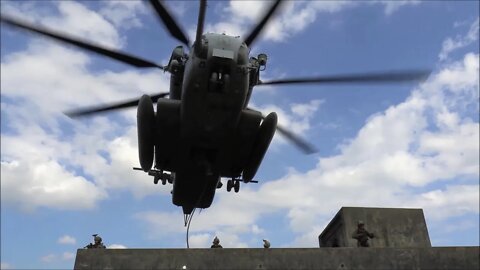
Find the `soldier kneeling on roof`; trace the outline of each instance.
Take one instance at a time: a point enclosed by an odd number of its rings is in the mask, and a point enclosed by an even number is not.
[[[220,245],[220,241],[216,235],[213,241],[213,245],[212,243],[211,248],[224,248]]]
[[[85,248],[89,249],[94,248],[106,248],[104,244],[102,242],[102,238],[96,234],[91,235],[94,237],[94,242],[93,244],[91,243],[88,245],[83,248]]]

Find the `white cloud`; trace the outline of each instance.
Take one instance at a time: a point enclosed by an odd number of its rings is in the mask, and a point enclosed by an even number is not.
[[[153,228],[162,228],[162,230],[152,230],[153,235],[162,235],[166,234],[167,235],[172,232],[176,233],[180,233],[185,230],[183,226],[184,225],[182,217],[176,213],[172,213],[149,211],[144,211],[146,212],[141,212],[135,215],[135,219],[136,218],[148,224],[148,227]],[[192,229],[196,227],[195,225]]]
[[[288,247],[317,247],[319,246],[318,237],[320,233],[325,228],[327,224],[322,225],[324,226],[316,225],[310,226],[309,229],[304,231],[300,234],[294,239],[293,243],[289,244]]]
[[[106,1],[102,2],[103,6],[100,11],[103,16],[112,22],[118,28],[128,29],[141,27],[142,23],[139,16],[147,13],[147,9],[144,3],[140,1],[118,1]]]
[[[414,200],[411,204],[418,205],[422,205],[428,217],[435,220],[443,220],[447,217],[453,217],[460,216],[467,213],[479,213],[479,185],[449,185],[443,190],[437,189],[423,193]]]
[[[316,17],[316,12],[335,12],[340,10],[345,6],[351,5],[349,2],[339,1],[315,1],[311,2],[303,1],[292,1],[285,2],[276,15],[269,23],[265,29],[263,37],[268,40],[281,41],[302,30],[310,24],[314,22]],[[224,32],[229,35],[245,35],[247,30],[250,30],[251,24],[257,22],[266,12],[273,2],[267,1],[230,1],[228,7],[218,11],[229,14],[224,16],[225,20],[219,23],[207,25],[207,31]]]
[[[1,65],[2,72],[1,77],[2,93],[12,97],[33,99],[38,105],[48,105],[45,110],[59,112],[79,106],[83,106],[108,102],[112,102],[112,95],[118,99],[133,98],[141,96],[141,92],[134,93],[131,89],[138,89],[143,92],[153,92],[159,88],[168,89],[167,80],[156,70],[145,71],[99,72],[95,74],[88,72],[92,61],[86,54],[71,50],[49,43],[33,43],[24,51],[11,54],[5,57]],[[133,112],[132,120],[136,116]]]
[[[51,16],[52,12],[52,3],[45,3],[42,5],[38,5],[37,1],[3,1],[2,4],[2,15],[7,14],[11,16],[15,16],[17,18],[21,18],[29,22],[33,22],[37,21],[43,17]]]
[[[471,24],[468,32],[463,36],[459,35],[454,38],[449,38],[444,41],[442,45],[442,49],[439,55],[439,59],[443,61],[443,60],[447,59],[449,54],[454,51],[465,47],[469,45],[478,40],[479,34],[479,17],[477,17],[475,21]]]
[[[324,100],[313,100],[306,104],[292,104],[291,107],[291,111],[295,114],[301,117],[311,117],[318,109],[320,105],[324,103]]]
[[[194,234],[190,235],[189,240],[189,246],[192,248],[206,248],[210,246],[212,241],[213,241],[214,235],[212,238],[212,235],[208,233],[201,233],[197,234]]]
[[[48,263],[48,264],[57,262],[61,260],[66,261],[70,261],[74,259],[75,258],[75,254],[71,252],[64,252],[60,255],[52,253],[41,257],[40,260],[44,263]]]
[[[76,243],[76,239],[74,237],[67,235],[65,235],[61,237],[56,241],[60,244],[75,245]]]
[[[73,260],[75,258],[75,254],[71,252],[64,252],[62,255],[62,260]]]
[[[60,17],[48,17],[41,20],[46,25],[59,30],[63,30],[76,36],[84,38],[100,44],[112,47],[122,47],[123,43],[118,33],[113,25],[106,20],[99,14],[89,9],[80,3],[68,1],[61,1],[57,3],[60,14]]]
[[[265,232],[266,231],[258,226],[259,225],[253,224],[251,228],[252,233],[255,234],[264,234]]]
[[[227,231],[223,232],[224,231],[219,231],[215,234],[218,236],[221,241],[222,246],[225,248],[245,248],[249,247],[247,243],[243,242],[241,238],[238,234],[232,233]]]
[[[0,267],[0,269],[6,269],[4,270],[9,269],[14,269],[14,267],[10,264],[5,262],[1,262]]]
[[[261,17],[267,10],[273,2],[271,1],[230,1],[228,6],[222,10],[228,12],[229,12],[238,16],[239,17],[248,19],[255,20]]]
[[[25,210],[32,210],[38,207],[45,207],[61,209],[89,209],[94,207],[99,200],[103,199],[107,196],[103,191],[96,188],[94,184],[86,180],[84,177],[76,176],[64,168],[57,161],[49,160],[45,160],[39,163],[14,160],[12,161],[2,161],[1,165],[3,178],[1,183],[2,191],[2,201],[19,206]],[[20,142],[16,143],[14,139],[4,136],[2,139],[2,145],[5,143],[12,143],[10,147],[18,146],[17,150],[23,148]],[[7,148],[3,145],[2,149]],[[37,156],[41,153],[35,153]]]
[[[289,111],[286,111],[276,105],[270,104],[266,104],[261,106],[257,106],[253,104],[249,107],[255,108],[262,112],[265,116],[271,112],[275,112],[278,117],[278,125],[288,129],[297,135],[301,136],[305,134],[310,130],[311,126],[311,121],[317,111],[320,107],[325,101],[323,100],[312,100],[307,103],[302,104],[298,103],[294,103],[289,105]],[[286,143],[286,140],[281,136],[275,136],[272,142],[272,146],[278,143]],[[276,132],[277,135],[282,133]]]
[[[194,14],[198,13],[198,7],[194,5],[191,4],[191,2],[185,1],[174,1],[176,2],[170,1],[165,1],[164,4],[170,13],[177,21],[181,21],[182,18],[182,17],[186,16],[187,11],[189,10],[193,10],[194,11],[193,15]],[[182,24],[181,22],[179,23]]]
[[[359,5],[359,2],[349,1],[286,1],[277,13],[275,17],[271,20],[263,32],[263,39],[269,40],[277,42],[281,42],[304,30],[316,20],[318,14],[339,12],[345,9]],[[246,35],[248,30],[261,18],[272,4],[272,1],[230,1],[228,7],[217,9],[217,13],[221,13],[223,20],[214,24],[207,24],[206,30],[211,32],[224,33],[234,36],[240,35],[241,36]],[[409,0],[403,1],[368,1],[367,4],[384,5],[385,15],[390,15],[403,6],[419,4],[421,1]],[[194,30],[188,32],[194,34]]]
[[[479,221],[465,220],[466,221],[461,221],[457,223],[448,223],[448,221],[443,223],[438,223],[442,225],[441,229],[440,230],[445,233],[455,233],[459,231],[463,231],[474,228],[478,228],[479,226]]]
[[[7,135],[2,128],[2,202],[12,203],[26,210],[32,210],[38,207],[47,207],[59,209],[91,209],[101,200],[107,198],[107,189],[130,189],[138,197],[159,192],[144,175],[131,169],[138,164],[135,129],[136,115],[135,109],[119,113],[126,122],[121,126],[102,117],[81,121],[68,119],[61,112],[72,108],[115,101],[110,98],[115,96],[118,100],[138,97],[143,93],[156,92],[158,88],[168,89],[167,81],[162,74],[154,70],[147,71],[91,72],[91,60],[86,54],[50,43],[33,41],[24,50],[2,56],[1,71],[1,79],[2,97],[8,97],[16,102],[2,103],[2,117],[9,131]],[[75,24],[79,16],[85,16],[93,21],[104,20],[100,15],[75,2],[58,2],[60,14],[56,17],[47,12],[45,17],[33,19],[56,24]],[[102,30],[102,24],[99,24],[98,29],[90,34],[114,37],[117,30],[112,29],[111,35]],[[132,89],[141,89],[139,93],[132,93]],[[17,9],[28,9],[24,5],[20,5]]]
[[[271,23],[267,27],[264,33],[264,38],[268,40],[279,41],[283,41],[296,34],[297,33],[302,31],[316,20],[317,14],[338,12],[343,9],[353,5],[353,2],[341,1],[292,1],[285,4],[284,8],[280,13],[277,18],[273,19]]]
[[[234,194],[218,191],[214,206],[197,215],[191,231],[199,236],[198,242],[204,244],[208,235],[213,232],[220,237],[220,233],[230,236],[232,241],[243,234],[253,233],[259,218],[272,213],[285,212],[291,229],[297,235],[292,246],[318,246],[317,236],[340,207],[351,205],[370,207],[403,207],[424,208],[428,219],[443,220],[451,217],[479,213],[479,158],[479,124],[464,114],[458,113],[461,108],[456,100],[465,102],[465,96],[474,96],[468,102],[475,105],[478,101],[478,54],[466,54],[462,61],[454,63],[435,73],[425,82],[416,87],[405,101],[369,118],[355,137],[343,144],[338,155],[320,158],[316,167],[304,173],[292,171],[279,179],[261,184],[257,190],[245,185],[239,194]],[[141,219],[151,228],[163,227],[170,233],[181,233],[183,223],[173,221],[177,213],[148,212]],[[309,110],[300,109],[296,112],[302,115]]]
[[[47,255],[43,256],[39,259],[43,262],[46,263],[51,263],[57,260],[58,258],[58,256],[54,254],[49,254]]]
[[[11,2],[6,5],[6,14],[13,15],[22,19],[35,23],[39,23],[49,28],[94,42],[109,47],[118,48],[124,46],[124,41],[111,23],[98,13],[89,9],[84,5],[78,2],[70,1],[54,1],[46,5],[38,3],[32,1],[27,3],[19,3]],[[54,14],[51,9],[53,6],[60,14]]]
[[[382,1],[368,1],[371,2],[377,2],[383,4],[385,7],[384,11],[386,15],[390,15],[396,11],[400,8],[404,6],[411,5],[417,5],[421,3],[421,1],[417,0],[404,0],[390,1],[386,1],[380,0]]]
[[[126,249],[127,247],[125,245],[119,244],[112,244],[106,247],[109,249]]]

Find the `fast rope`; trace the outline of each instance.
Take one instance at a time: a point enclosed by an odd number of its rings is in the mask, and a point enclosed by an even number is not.
[[[186,237],[187,248],[189,248],[189,230],[192,219],[194,215],[195,211],[198,208],[194,208],[191,214],[185,214],[184,217],[185,226],[187,226]]]
[[[187,226],[186,237],[187,250],[189,247],[189,230],[192,219],[197,208],[195,207],[192,212],[191,214],[184,214],[184,226]],[[197,206],[203,197],[207,188],[208,183],[209,182],[205,181],[202,192],[197,200],[196,204]]]

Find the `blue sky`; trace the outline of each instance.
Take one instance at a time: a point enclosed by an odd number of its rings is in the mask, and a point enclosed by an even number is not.
[[[190,230],[190,246],[207,248],[216,234],[224,247],[261,247],[263,238],[269,239],[273,247],[318,247],[317,237],[334,214],[343,206],[423,208],[433,246],[479,245],[479,22],[479,2],[412,1],[314,2],[291,1],[252,47],[252,54],[268,53],[269,61],[263,79],[419,68],[434,70],[426,82],[395,85],[320,85],[271,87],[256,87],[251,104],[266,113],[276,110],[280,122],[313,143],[320,150],[317,154],[305,156],[277,134],[256,177],[261,183],[243,186],[239,194],[219,190],[212,206],[194,217]],[[76,249],[90,243],[92,233],[101,234],[107,246],[114,248],[182,248],[186,246],[181,208],[171,205],[170,186],[153,185],[152,178],[130,168],[138,166],[135,109],[79,120],[71,120],[61,112],[83,106],[112,102],[168,90],[169,76],[157,70],[140,70],[21,32],[12,31],[1,25],[1,269],[72,268]],[[147,5],[141,2],[1,1],[2,13],[14,15],[164,64],[178,42],[168,36]],[[264,1],[217,1],[208,5],[206,30],[235,35],[245,33],[269,3]],[[167,2],[193,41],[198,2]]]

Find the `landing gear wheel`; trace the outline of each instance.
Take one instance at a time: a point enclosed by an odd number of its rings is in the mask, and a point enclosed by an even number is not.
[[[232,188],[234,185],[232,180],[228,180],[227,183],[227,192],[230,192]]]
[[[238,180],[234,181],[234,189],[235,193],[238,193],[240,188],[240,182],[241,181]]]

